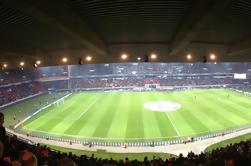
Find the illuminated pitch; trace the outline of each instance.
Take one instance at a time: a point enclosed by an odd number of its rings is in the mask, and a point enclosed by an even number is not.
[[[223,131],[227,129],[240,127],[251,123],[251,98],[239,93],[226,89],[207,89],[203,90],[187,90],[171,92],[85,92],[75,93],[65,99],[63,103],[56,105],[55,104],[34,116],[17,129],[27,133],[66,138],[85,140],[83,139],[124,141],[155,140],[164,140],[191,136],[202,135],[218,131]],[[25,107],[24,103],[20,103],[19,108]]]

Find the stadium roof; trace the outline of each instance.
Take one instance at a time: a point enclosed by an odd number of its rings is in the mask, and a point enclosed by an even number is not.
[[[154,53],[158,55],[157,61],[186,61],[185,55],[189,53],[193,55],[193,61],[202,61],[205,56],[214,53],[219,61],[250,61],[251,57],[251,0],[143,0],[141,1],[131,0],[44,0],[40,1],[32,0],[0,0],[0,63],[4,61],[16,61],[22,59],[29,61],[37,59],[41,59],[44,65],[51,65],[60,63],[59,59],[63,57],[69,57],[71,63],[77,63],[78,59],[92,54],[94,63],[113,62],[120,62],[120,56],[123,52],[129,55],[128,61],[135,61],[138,56],[143,58],[149,54]]]

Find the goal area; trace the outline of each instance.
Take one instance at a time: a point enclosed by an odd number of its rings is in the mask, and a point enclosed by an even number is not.
[[[151,83],[153,84],[146,84],[144,85],[145,89],[160,89],[160,84],[156,83]]]

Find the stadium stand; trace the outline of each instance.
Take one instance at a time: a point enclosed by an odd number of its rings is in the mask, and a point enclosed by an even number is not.
[[[0,106],[6,105],[6,104],[14,102],[26,97],[31,96],[38,93],[45,92],[45,90],[41,87],[37,87],[39,86],[34,83],[24,83],[20,84],[11,86],[3,87],[0,88]]]
[[[51,89],[56,89],[56,91],[67,90],[79,90],[125,88],[143,87],[147,84],[158,84],[162,87],[201,87],[205,86],[208,87],[216,85],[219,86],[234,86],[240,88],[245,88],[250,89],[248,86],[250,82],[250,64],[245,65],[232,63],[212,64],[199,63],[191,64],[164,64],[160,63],[146,64],[141,64],[129,63],[127,64],[109,64],[74,66],[65,66],[40,68],[28,71],[1,71],[0,74],[0,106],[2,106],[39,93],[46,93]],[[130,165],[207,165],[251,165],[251,159],[250,154],[251,144],[250,140],[236,144],[230,145],[225,148],[216,149],[210,153],[202,153],[197,155],[192,152],[186,157],[181,155],[176,158],[165,159],[157,158],[149,161],[146,157],[144,161],[131,160],[127,159],[126,155],[124,160],[118,161],[111,159],[101,159],[94,156],[89,157],[85,156],[77,156],[71,153],[68,154],[52,150],[45,146],[29,144],[27,141],[17,139],[16,135],[9,135],[1,138],[0,149],[0,165],[10,165],[13,163],[18,164],[30,162],[36,163],[37,160],[38,165]],[[236,79],[234,76],[235,73],[246,73],[246,79]],[[1,150],[4,151],[2,156]],[[5,136],[5,133],[0,134]]]
[[[43,79],[49,78],[48,82],[39,80],[45,84],[47,88],[67,89],[83,89],[81,90],[96,88],[106,89],[113,88],[122,88],[143,87],[147,84],[160,84],[160,86],[189,86],[212,85],[231,85],[242,84],[249,81],[250,77],[248,74],[249,64],[245,65],[225,63],[220,64],[208,63],[188,63],[184,64],[174,63],[170,64],[158,63],[148,64],[128,63],[126,64],[111,64],[89,65],[79,66],[73,65],[68,70],[64,67],[61,68],[61,72],[70,74],[67,76],[59,73],[51,77],[43,77]],[[247,79],[241,80],[234,78],[234,73],[247,73]],[[67,81],[70,84],[62,83]],[[43,74],[44,76],[49,74]],[[69,85],[65,86],[62,85]]]
[[[10,69],[8,70],[2,70],[0,73],[0,87],[2,86],[6,86],[10,85],[15,84],[26,82],[27,82],[35,78],[34,75],[35,74],[36,74],[34,69],[16,70],[18,69]]]

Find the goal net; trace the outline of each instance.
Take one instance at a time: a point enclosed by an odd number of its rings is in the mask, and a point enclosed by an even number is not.
[[[145,84],[145,88],[148,89],[159,89],[160,87],[160,85],[158,84]]]
[[[64,98],[58,100],[54,103],[54,107],[55,106],[59,107],[57,106],[64,104]]]

